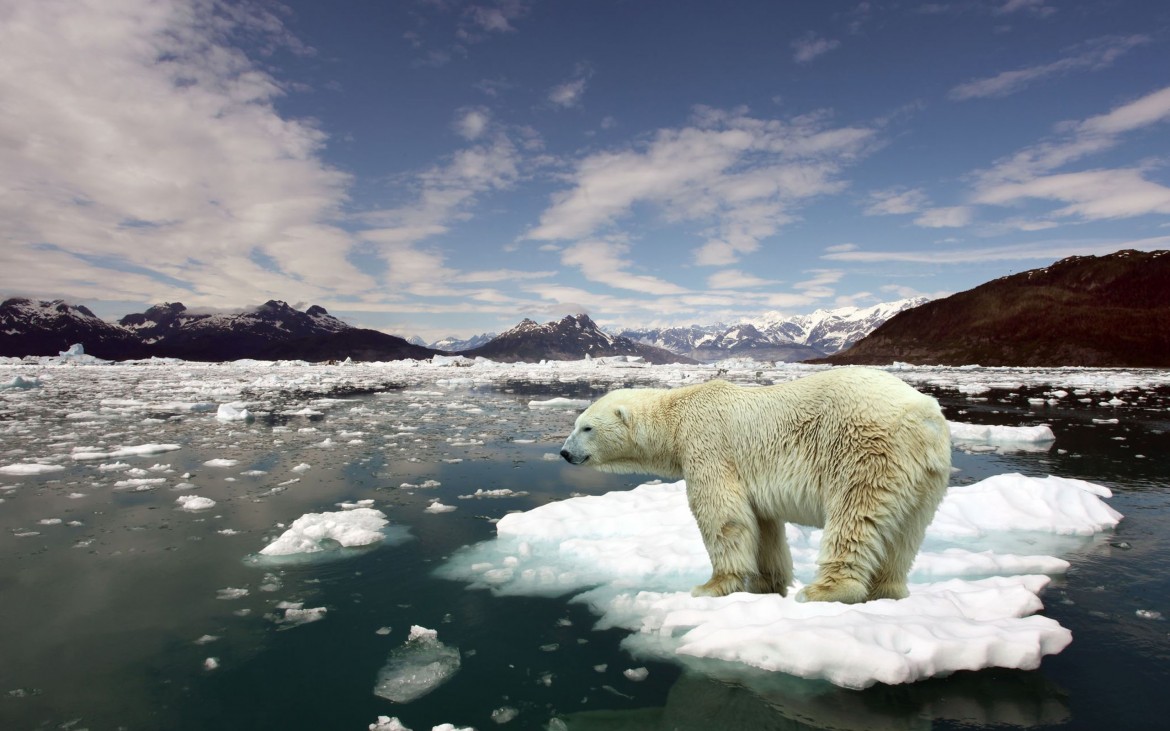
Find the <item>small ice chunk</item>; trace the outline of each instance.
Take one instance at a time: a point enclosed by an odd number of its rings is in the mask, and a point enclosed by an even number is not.
[[[304,472],[311,469],[311,465],[303,462],[291,468],[291,471],[299,473]]]
[[[628,679],[635,682],[639,682],[643,681],[648,677],[649,671],[644,667],[639,667],[637,668],[630,668],[623,671],[623,675]]]
[[[222,458],[216,458],[203,462],[204,466],[211,467],[220,467],[224,468],[228,467],[232,467],[238,464],[238,460]]]
[[[444,504],[438,499],[436,497],[424,510],[425,513],[438,514],[451,512],[457,509],[455,506]]]
[[[1138,609],[1135,613],[1139,618],[1153,620],[1159,620],[1163,619],[1162,613],[1156,610]]]
[[[378,674],[374,691],[375,695],[399,703],[408,703],[431,692],[456,674],[462,664],[459,651],[440,642],[436,631],[416,625],[412,627],[408,640],[400,647],[391,652],[386,663]]]
[[[245,588],[240,588],[228,587],[217,591],[217,599],[224,600],[232,600],[248,596],[249,590]]]
[[[316,553],[326,551],[330,540],[341,547],[350,547],[370,545],[382,541],[386,536],[382,529],[387,525],[387,518],[381,511],[370,508],[358,508],[351,510],[322,513],[308,513],[294,521],[284,533],[259,552],[266,556],[279,556],[303,553]]]
[[[217,641],[220,637],[208,634],[206,634],[193,641],[197,645],[205,645]]]
[[[195,511],[209,509],[215,506],[216,502],[210,498],[194,495],[181,495],[176,500],[181,510]]]
[[[508,723],[513,720],[519,715],[519,711],[515,708],[510,706],[503,706],[503,707],[493,710],[491,714],[491,718],[495,723],[500,724]]]
[[[230,404],[221,404],[218,408],[216,416],[217,420],[226,422],[239,421],[247,422],[255,418],[247,408],[238,408]]]
[[[369,731],[410,731],[412,730],[402,724],[397,717],[379,716],[376,722],[368,725]]]
[[[218,658],[214,657],[209,657],[204,660],[203,666],[206,671],[212,671],[218,669],[220,663]]]
[[[589,406],[592,401],[581,399],[575,399],[560,397],[544,400],[530,400],[527,406],[531,409],[583,409]]]
[[[284,629],[294,627],[324,619],[327,615],[327,608],[323,607],[303,608],[299,606],[290,606],[285,608],[283,618],[278,621]]]

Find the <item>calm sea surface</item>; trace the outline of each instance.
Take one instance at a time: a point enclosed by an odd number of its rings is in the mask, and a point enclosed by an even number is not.
[[[380,715],[396,716],[417,731],[445,722],[491,730],[498,708],[518,712],[503,728],[539,729],[556,719],[570,729],[902,729],[1003,727],[1089,729],[1163,728],[1170,703],[1170,611],[1170,415],[1163,390],[1128,394],[1116,408],[1064,398],[1059,406],[1028,403],[1040,392],[993,390],[974,401],[948,389],[935,390],[950,420],[1009,425],[1049,423],[1059,439],[1050,450],[1029,453],[955,452],[956,484],[1006,472],[1083,478],[1114,490],[1110,505],[1126,515],[1116,532],[1088,543],[1044,594],[1045,613],[1073,631],[1073,645],[1032,672],[989,670],[909,685],[854,691],[779,675],[707,675],[629,657],[619,646],[624,631],[595,631],[589,610],[560,598],[498,598],[431,575],[455,549],[494,536],[493,518],[570,496],[627,489],[646,480],[570,467],[554,457],[577,412],[528,408],[533,399],[594,397],[610,383],[382,385],[377,393],[254,393],[268,415],[249,424],[218,422],[195,373],[163,376],[133,370],[133,375],[47,374],[41,388],[0,392],[0,465],[47,460],[66,469],[39,475],[0,475],[0,729],[365,729]],[[256,552],[299,515],[369,499],[412,538],[327,561],[276,564],[254,561]],[[462,668],[449,682],[419,700],[400,706],[372,694],[378,671],[415,625],[426,626],[462,654]],[[74,461],[75,449],[147,443],[178,444],[178,450],[142,456]],[[327,609],[322,620],[298,625],[284,619],[283,602]],[[215,499],[215,508],[194,512],[176,509],[180,494]],[[526,491],[519,498],[461,499],[475,490]],[[134,467],[163,482],[119,485]],[[441,515],[423,512],[434,497],[458,509]],[[645,666],[650,675],[639,683],[625,677],[622,670]],[[236,460],[232,466],[208,466],[213,459]],[[129,468],[100,470],[119,461]]]

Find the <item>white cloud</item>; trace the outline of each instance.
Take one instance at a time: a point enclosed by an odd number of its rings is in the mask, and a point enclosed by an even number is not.
[[[1046,5],[1046,0],[1005,0],[1002,4],[992,9],[993,14],[1004,15],[1020,12],[1025,12],[1042,17],[1050,15],[1056,12],[1056,9]]]
[[[864,210],[865,215],[893,215],[917,213],[926,207],[929,201],[925,193],[920,189],[887,189],[889,190],[876,191],[870,194],[870,203]]]
[[[1026,148],[975,174],[974,202],[992,205],[1012,205],[1030,199],[1043,199],[1066,203],[1065,207],[1050,212],[1051,216],[1098,220],[1167,212],[1167,187],[1146,178],[1145,171],[1139,166],[1110,169],[1056,172],[1083,158],[1115,148],[1125,134],[1170,121],[1170,87],[1165,87],[1103,114],[1077,122],[1060,124],[1058,137]]]
[[[1071,256],[1102,255],[1112,253],[1122,249],[1133,249],[1145,251],[1164,249],[1170,246],[1170,235],[1136,240],[1080,241],[1054,241],[980,248],[947,250],[864,251],[859,250],[825,253],[821,258],[833,261],[871,263],[884,262],[920,263],[946,265],[1025,260],[1057,260]]]
[[[795,209],[810,198],[843,190],[840,171],[860,157],[874,138],[873,130],[853,127],[829,128],[822,117],[813,115],[785,121],[753,118],[744,110],[726,111],[699,107],[691,126],[659,130],[649,141],[635,147],[593,153],[578,161],[570,176],[571,188],[557,193],[526,238],[541,241],[585,239],[627,217],[637,204],[650,203],[667,222],[700,224],[696,232],[706,240],[695,252],[695,261],[701,265],[726,266],[758,248],[760,240],[773,235],[795,216]]]
[[[729,269],[716,272],[708,277],[707,284],[710,289],[719,290],[740,290],[757,288],[776,284],[775,280],[769,280],[734,269]]]
[[[473,141],[481,137],[486,131],[491,120],[490,110],[481,107],[460,110],[454,125],[456,132],[466,140]]]
[[[166,0],[84,4],[49,0],[6,5],[0,35],[5,62],[0,65],[0,97],[5,100],[0,122],[0,263],[0,284],[7,287],[38,280],[46,289],[62,290],[77,282],[102,282],[108,298],[157,300],[176,297],[176,286],[189,288],[188,303],[246,304],[294,289],[303,297],[317,298],[336,288],[366,289],[374,282],[347,261],[350,235],[331,224],[346,196],[349,177],[320,161],[325,135],[312,124],[281,117],[273,103],[283,92],[281,84],[231,43],[237,31],[263,34],[268,47],[282,46],[300,54],[312,51],[292,42],[274,15],[209,0]],[[68,257],[22,256],[32,244],[49,244],[69,253]]]
[[[587,279],[615,288],[626,289],[652,295],[680,294],[686,292],[686,289],[652,276],[629,273],[633,263],[625,257],[629,250],[629,245],[611,241],[591,240],[577,243],[564,249],[561,254],[562,261],[565,265],[578,267]]]
[[[822,55],[836,49],[840,46],[840,41],[822,37],[813,32],[809,32],[803,37],[792,42],[792,46],[794,53],[794,60],[798,63],[805,64]]]
[[[580,105],[585,92],[587,83],[592,74],[592,70],[588,64],[581,63],[576,66],[573,77],[567,81],[552,88],[548,94],[548,100],[553,104],[562,108],[568,108]]]
[[[956,206],[952,207],[941,207],[926,209],[913,221],[916,225],[926,228],[950,228],[963,227],[969,225],[973,218],[973,210],[966,206]]]
[[[1145,179],[1140,169],[1108,169],[1041,176],[1017,183],[1006,183],[984,189],[974,198],[978,203],[1006,205],[1028,198],[1048,199],[1069,204],[1051,213],[1058,217],[1073,216],[1089,220],[1112,219],[1144,215],[1153,213],[1170,214],[1170,188]]]
[[[1150,38],[1145,35],[1133,35],[1122,37],[1106,37],[1086,44],[1086,50],[1074,55],[1068,56],[1049,63],[1003,72],[994,76],[963,83],[950,90],[948,97],[957,100],[1006,96],[1022,90],[1034,82],[1082,69],[1096,70],[1108,67],[1121,55],[1138,46],[1149,42]]]

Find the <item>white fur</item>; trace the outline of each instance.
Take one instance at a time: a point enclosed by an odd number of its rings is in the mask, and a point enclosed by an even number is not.
[[[692,591],[697,595],[721,596],[737,591],[786,593],[792,578],[792,563],[785,537],[785,522],[825,527],[816,578],[797,599],[851,602],[907,596],[906,575],[949,480],[951,451],[948,428],[937,403],[886,372],[864,368],[838,368],[770,387],[741,387],[718,380],[679,389],[620,389],[603,396],[580,415],[561,453],[568,461],[608,471],[650,473],[686,480],[688,501],[699,527],[713,567],[712,579]]]

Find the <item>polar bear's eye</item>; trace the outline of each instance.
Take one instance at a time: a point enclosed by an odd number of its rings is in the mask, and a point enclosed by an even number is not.
[[[590,426],[584,426],[582,430],[583,432],[587,432],[592,431],[592,427]]]

